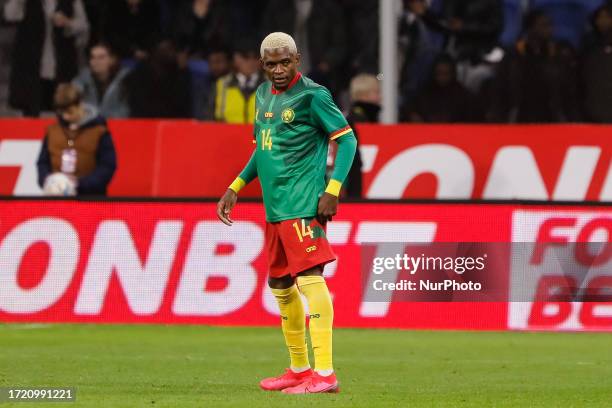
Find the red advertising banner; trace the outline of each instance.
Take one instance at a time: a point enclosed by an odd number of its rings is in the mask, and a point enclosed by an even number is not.
[[[612,201],[611,127],[582,125],[490,126],[360,125],[358,129],[363,166],[364,196],[370,198],[508,199],[567,201]],[[253,149],[251,127],[189,121],[152,121],[130,120],[109,122],[118,153],[118,170],[109,190],[111,196],[200,197],[218,197],[246,163]],[[35,164],[47,121],[29,120],[0,120],[0,194],[39,195]],[[257,181],[245,190],[243,196],[258,197],[260,192]]]
[[[25,322],[199,323],[225,325],[276,325],[278,321],[276,303],[266,285],[266,253],[264,247],[263,207],[256,203],[239,203],[233,215],[236,224],[229,228],[216,220],[214,203],[29,201],[0,201],[0,321]],[[439,242],[548,242],[557,247],[577,240],[609,242],[612,235],[612,209],[605,207],[525,207],[509,205],[421,205],[373,204],[342,204],[339,216],[328,226],[327,235],[339,260],[326,266],[325,273],[334,300],[336,325],[340,327],[369,327],[496,330],[511,329],[612,330],[612,311],[608,303],[474,302],[404,302],[391,297],[385,301],[365,300],[361,260],[363,246]],[[503,254],[489,254],[495,275],[503,290],[511,294],[513,280],[522,273],[514,258]],[[550,279],[549,272],[542,269],[528,283],[534,292]],[[600,274],[612,273],[609,255]]]
[[[128,121],[111,121],[110,126],[114,144],[117,152],[118,170],[110,186],[110,195],[143,196],[151,196],[153,189],[153,178],[156,153],[158,149],[156,141],[159,137],[160,122],[155,120],[132,120]],[[37,184],[37,176],[36,163],[40,150],[46,127],[50,124],[50,120],[16,120],[0,119],[0,195],[11,195],[34,196],[43,194]]]

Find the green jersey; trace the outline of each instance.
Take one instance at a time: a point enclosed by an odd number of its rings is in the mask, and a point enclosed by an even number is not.
[[[298,74],[284,92],[275,91],[270,81],[260,85],[256,93],[256,108],[254,134],[256,143],[254,156],[257,172],[262,189],[267,222],[275,222],[296,218],[307,218],[316,216],[319,196],[325,191],[325,181],[328,146],[329,141],[353,132],[345,118],[334,103],[330,93],[326,88]]]

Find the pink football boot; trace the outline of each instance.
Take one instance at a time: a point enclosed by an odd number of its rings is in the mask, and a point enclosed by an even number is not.
[[[263,390],[272,391],[280,391],[285,389],[285,388],[297,386],[305,381],[313,375],[313,370],[309,369],[303,372],[299,373],[294,373],[291,369],[287,368],[285,373],[279,376],[264,379],[260,382],[260,386]]]
[[[282,392],[289,394],[297,394],[320,393],[335,393],[339,392],[339,385],[335,373],[328,376],[322,376],[315,372],[310,377],[300,384],[292,387],[283,389]]]

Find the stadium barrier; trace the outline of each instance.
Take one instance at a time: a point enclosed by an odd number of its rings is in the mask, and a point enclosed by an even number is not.
[[[535,126],[483,126],[359,125],[360,149],[363,160],[364,194],[367,198],[384,199],[418,198],[431,199],[510,199],[556,201],[612,201],[612,127],[581,125]],[[118,170],[109,190],[110,196],[175,197],[218,197],[240,171],[252,152],[252,127],[187,121],[116,120],[109,121],[118,154]],[[0,195],[39,196],[35,164],[44,132],[49,120],[6,120],[0,120]],[[259,186],[257,181],[243,191],[242,197],[260,197]]]
[[[137,201],[88,201],[14,199],[0,201],[0,322],[162,323],[167,324],[278,325],[276,302],[266,286],[266,256],[264,246],[264,214],[262,204],[255,202],[241,202],[234,211],[235,224],[230,228],[216,220],[215,203],[188,201],[146,202]],[[588,263],[599,266],[585,274],[583,284],[604,292],[612,287],[612,208],[604,206],[583,206],[496,204],[413,204],[394,202],[342,203],[339,215],[328,226],[327,235],[340,261],[327,265],[325,272],[335,304],[335,323],[340,327],[500,330],[612,330],[612,302],[607,299],[589,302],[571,302],[553,297],[549,301],[493,302],[453,301],[452,297],[406,302],[392,297],[387,301],[367,301],[364,297],[363,253],[373,245],[440,242],[492,243],[533,242],[542,244],[536,257],[551,257],[553,250],[573,242],[601,242],[605,247]],[[533,296],[542,289],[573,290],[563,281],[565,264],[554,263],[552,269],[536,268],[527,281],[520,281]],[[495,280],[503,291],[510,292],[518,276],[517,258],[505,251],[489,254]],[[534,267],[535,251],[533,255],[520,261]],[[566,259],[568,264],[582,262],[576,254],[576,259]]]

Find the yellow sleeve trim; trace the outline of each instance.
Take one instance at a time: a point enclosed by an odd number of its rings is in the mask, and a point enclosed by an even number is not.
[[[235,193],[239,193],[239,192],[246,184],[246,183],[242,178],[238,177],[232,182],[232,183],[229,187],[229,189],[233,190]]]
[[[342,185],[342,183],[336,180],[332,179],[331,179],[325,191],[326,192],[337,197],[339,196]]]
[[[345,127],[345,128],[335,132],[330,135],[330,139],[328,140],[334,140],[340,138],[340,137],[349,133],[352,132],[352,128],[348,127],[350,126]]]

